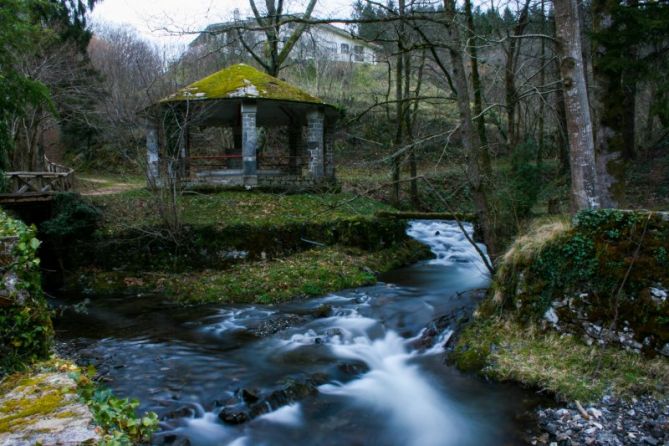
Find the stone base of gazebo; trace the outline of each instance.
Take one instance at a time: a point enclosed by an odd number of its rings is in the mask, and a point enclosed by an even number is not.
[[[332,187],[336,185],[334,178],[320,178],[318,179],[306,176],[288,174],[276,171],[258,171],[256,176],[252,177],[244,176],[242,169],[238,170],[230,170],[220,171],[200,172],[197,176],[187,179],[181,181],[182,186],[188,189],[208,188],[213,187],[217,189],[236,188],[244,187],[250,189],[257,188],[261,189],[284,190],[319,190]]]

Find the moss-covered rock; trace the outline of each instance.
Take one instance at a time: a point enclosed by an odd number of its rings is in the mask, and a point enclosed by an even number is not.
[[[665,213],[608,210],[582,211],[569,223],[562,221],[546,223],[534,228],[527,236],[519,238],[504,257],[495,278],[492,295],[482,308],[483,314],[491,314],[500,309],[511,313],[522,322],[540,321],[544,316],[563,330],[585,335],[589,339],[600,343],[619,344],[634,350],[642,350],[651,355],[665,351],[669,340],[669,300],[666,295],[669,284],[669,219]]]
[[[9,445],[60,444],[95,444],[101,438],[94,425],[93,416],[86,404],[80,402],[75,381],[69,377],[66,370],[53,370],[14,375],[5,380],[0,387],[0,444]]]
[[[30,227],[0,211],[0,375],[24,367],[24,365],[48,355],[52,340],[53,332],[48,308],[41,287],[39,260],[35,255],[40,244],[34,227]]]

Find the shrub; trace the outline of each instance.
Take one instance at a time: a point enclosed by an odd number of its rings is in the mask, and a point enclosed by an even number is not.
[[[51,345],[53,333],[49,311],[41,287],[41,278],[39,268],[39,260],[35,255],[40,244],[34,227],[29,227],[20,221],[8,217],[4,212],[0,211],[0,269],[2,273],[0,281],[0,374],[23,368],[28,363],[47,356]]]

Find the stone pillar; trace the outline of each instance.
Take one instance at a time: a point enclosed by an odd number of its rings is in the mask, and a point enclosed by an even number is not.
[[[292,123],[288,129],[289,147],[289,160],[288,164],[289,168],[289,173],[292,175],[296,175],[300,174],[299,169],[301,160],[299,158],[302,152],[302,133],[303,127],[298,123]]]
[[[188,159],[189,156],[188,151],[188,132],[189,134],[188,126],[184,125],[179,136],[179,150],[178,154],[179,166],[179,174],[180,178],[185,178],[189,176],[189,172]]]
[[[324,173],[324,114],[322,110],[317,110],[307,113],[307,149],[310,157],[309,166],[309,170],[312,177],[317,180],[323,179]]]
[[[255,104],[247,103],[242,103],[241,108],[242,152],[244,184],[253,186],[257,184],[257,161],[256,157],[257,147],[257,133],[256,120],[257,108]]]
[[[147,181],[149,187],[155,187],[160,185],[159,160],[159,139],[157,126],[153,123],[148,123],[146,127],[147,164]]]
[[[325,129],[324,138],[325,146],[324,150],[325,154],[324,164],[325,172],[325,177],[330,180],[334,180],[335,176],[334,155],[334,128],[330,125],[326,125]]]

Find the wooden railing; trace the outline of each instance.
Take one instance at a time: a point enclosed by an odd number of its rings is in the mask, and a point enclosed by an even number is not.
[[[5,172],[6,181],[8,186],[8,193],[13,195],[36,194],[34,193],[42,194],[56,192],[65,192],[74,189],[74,170],[58,164],[50,162],[45,156],[45,171],[36,172],[24,171]]]

